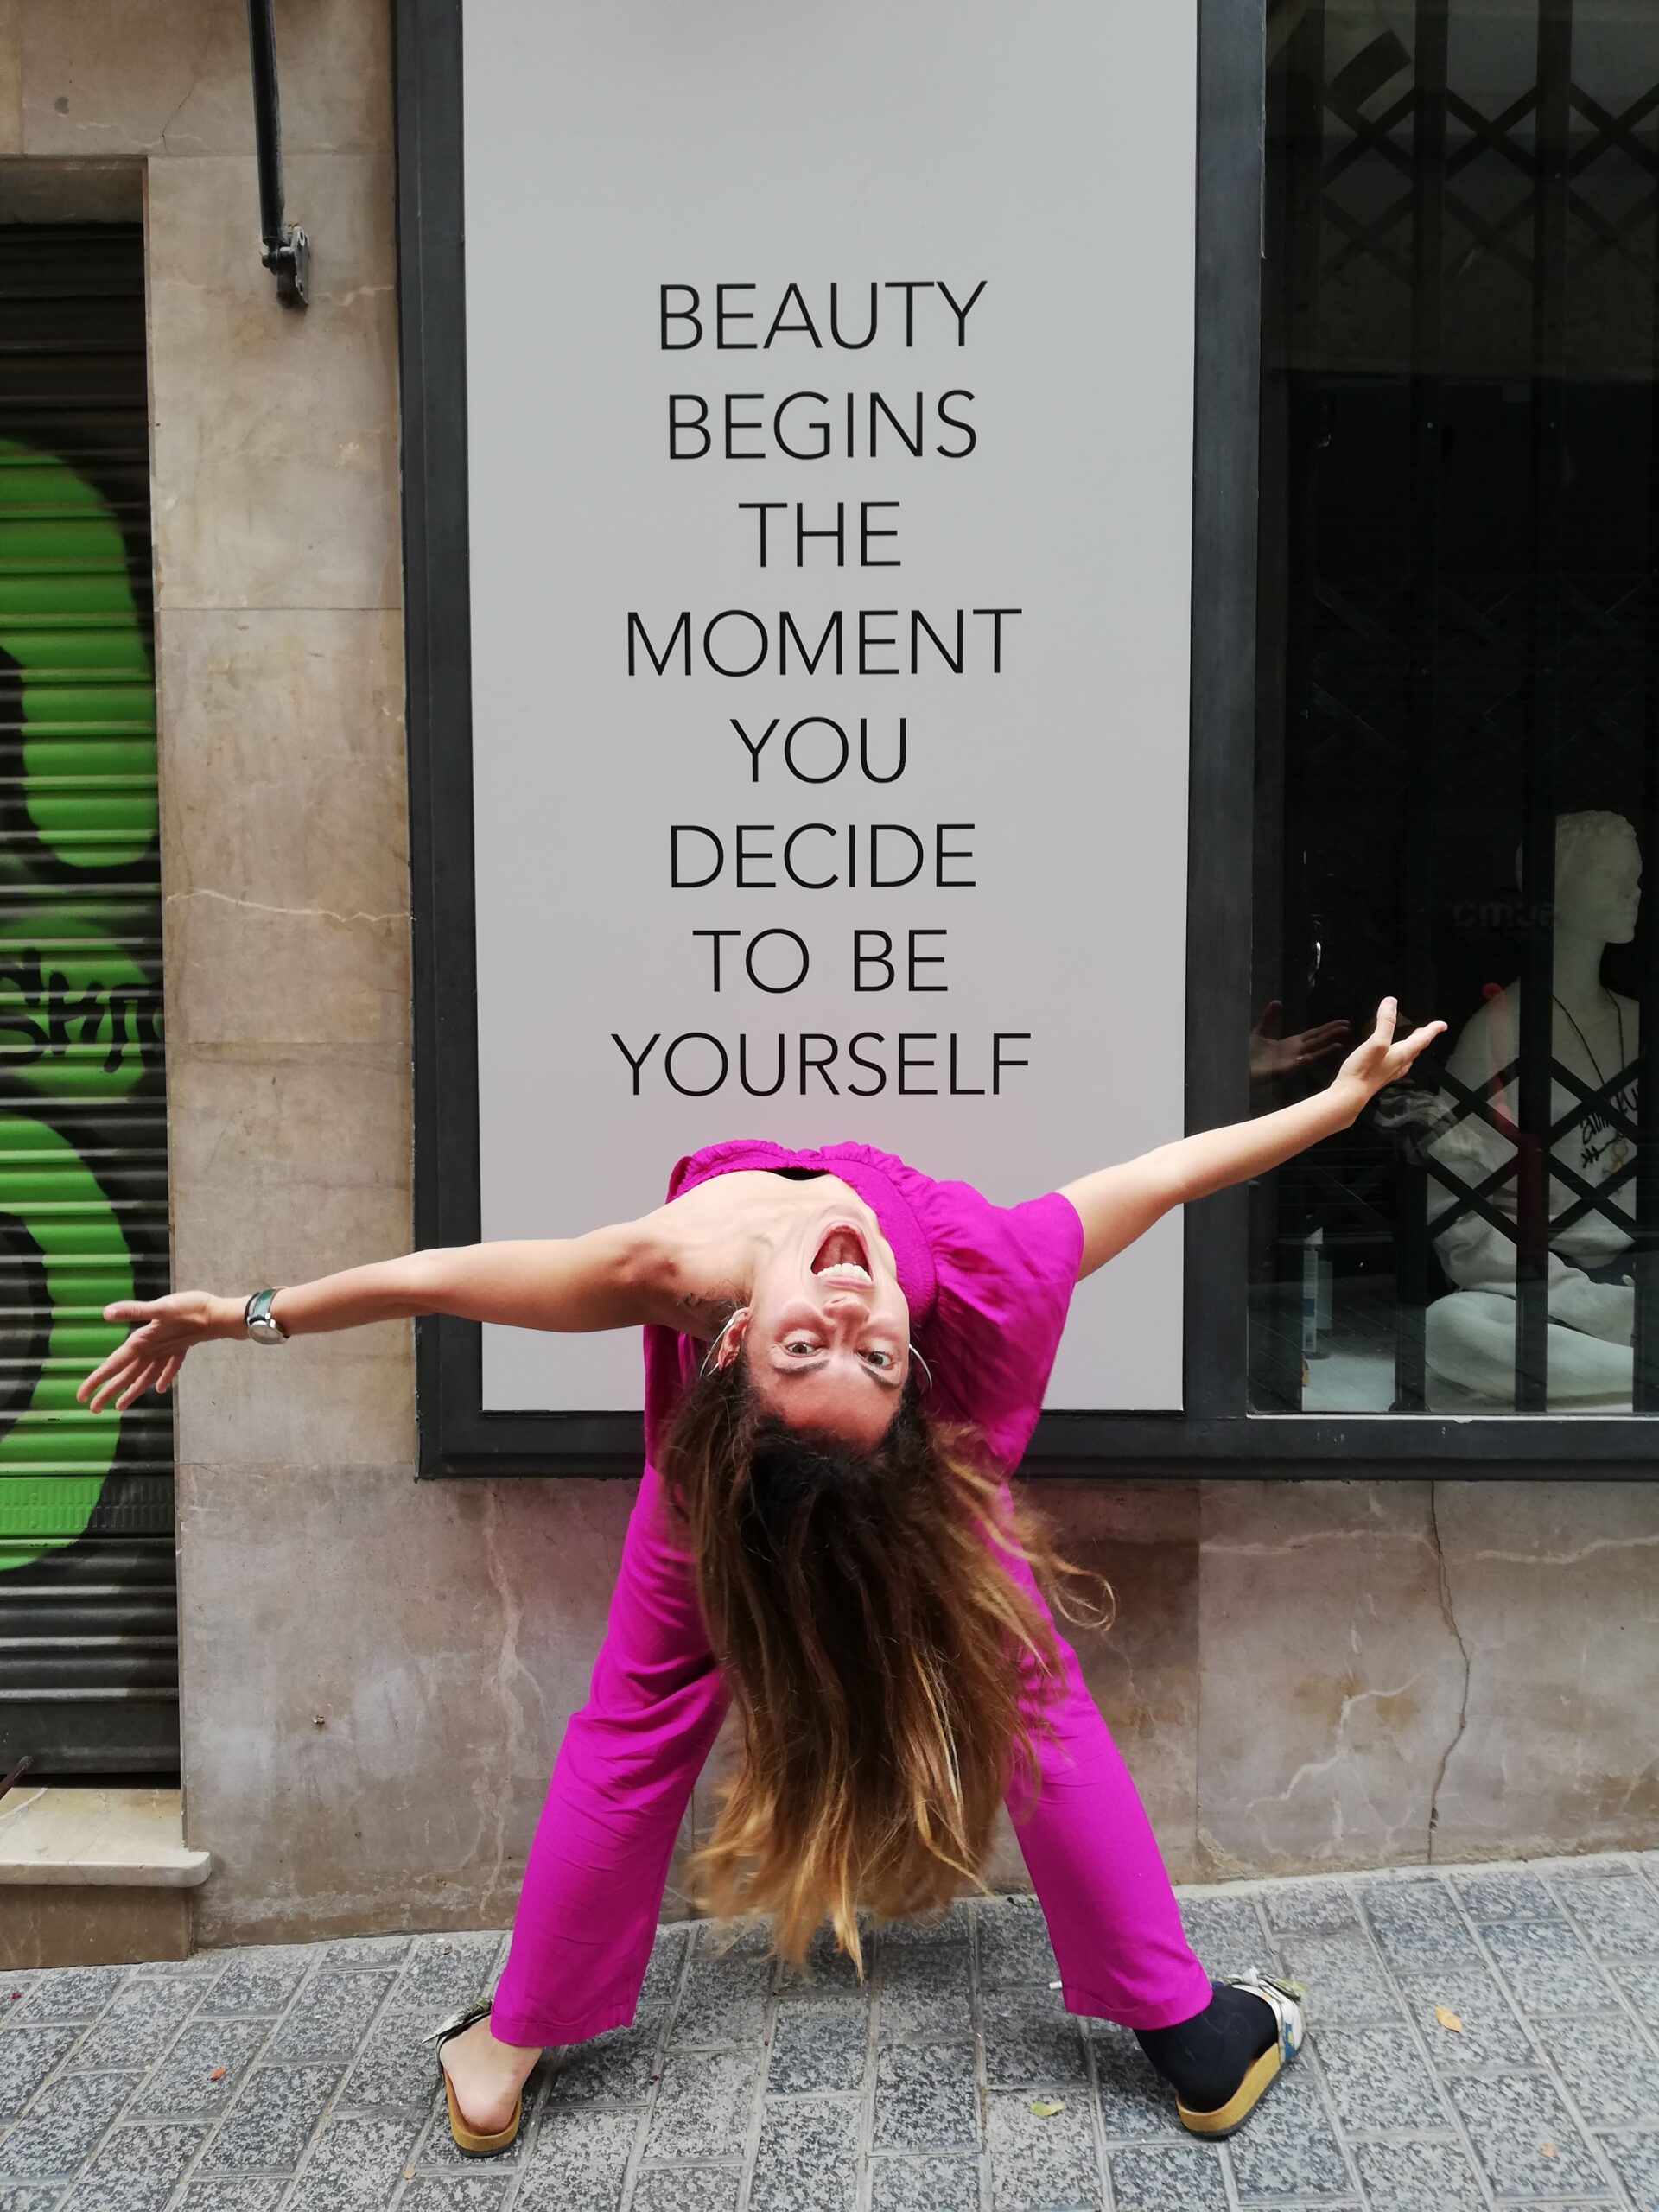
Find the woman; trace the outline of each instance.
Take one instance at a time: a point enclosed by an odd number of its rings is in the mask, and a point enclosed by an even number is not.
[[[528,1863],[509,1956],[493,1999],[447,2021],[436,2035],[456,2142],[474,2153],[504,2149],[518,2128],[524,2084],[540,2054],[632,2020],[681,1815],[729,1703],[741,1719],[742,1756],[694,1876],[712,1908],[769,1912],[779,1950],[796,1960],[824,1916],[856,1959],[858,1908],[881,1918],[941,1909],[982,1865],[997,1805],[1006,1799],[1053,1941],[1066,2008],[1131,2027],[1194,2133],[1231,2133],[1301,2042],[1296,1995],[1259,1974],[1213,1983],[1190,1948],[1146,1814],[1039,1586],[1065,1569],[1006,1487],[1035,1422],[1073,1288],[1173,1208],[1263,1172],[1345,1125],[1446,1027],[1433,1021],[1395,1041],[1395,1003],[1384,999],[1373,1032],[1322,1093],[1273,1113],[1168,1144],[1012,1208],[855,1143],[800,1152],[757,1141],[711,1146],[677,1165],[665,1205],[638,1220],[566,1239],[428,1249],[242,1300],[191,1292],[105,1309],[138,1325],[79,1389],[94,1409],[168,1388],[194,1344],[244,1334],[259,1304],[289,1336],[428,1313],[566,1332],[644,1325],[647,1458],[588,1706],[569,1724]]]

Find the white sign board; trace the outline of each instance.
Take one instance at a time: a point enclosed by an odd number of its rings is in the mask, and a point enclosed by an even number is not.
[[[482,1235],[568,1235],[659,1203],[674,1160],[709,1140],[865,1141],[1012,1202],[1182,1134],[1193,326],[1196,19],[1192,5],[1071,0],[468,0],[464,17],[467,348]],[[1180,1219],[1173,1215],[1081,1289],[1047,1402],[1101,1410],[1180,1406]],[[640,1402],[638,1341],[485,1331],[486,1409],[635,1409]]]

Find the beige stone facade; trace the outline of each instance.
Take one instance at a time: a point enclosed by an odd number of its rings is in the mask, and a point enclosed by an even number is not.
[[[0,0],[0,147],[7,203],[41,215],[142,191],[148,230],[175,1281],[224,1289],[299,1278],[409,1248],[410,1233],[410,946],[399,596],[398,431],[388,0],[283,0],[276,11],[290,214],[313,238],[313,305],[285,313],[260,262],[242,0]],[[1659,1658],[1659,1483],[1135,1481],[1038,1484],[1069,1548],[1110,1573],[1122,1620],[1085,1663],[1183,1878],[1651,1845],[1659,1827],[1651,1683]],[[196,1354],[178,1393],[177,1440],[187,1838],[216,1861],[194,1902],[195,1942],[505,1921],[563,1724],[585,1693],[633,1485],[582,1480],[416,1481],[411,1329],[391,1325],[297,1344],[277,1357],[230,1344]]]

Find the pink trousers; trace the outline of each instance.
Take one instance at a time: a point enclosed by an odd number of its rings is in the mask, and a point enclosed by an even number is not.
[[[718,1732],[728,1697],[702,1624],[689,1554],[674,1542],[656,1471],[647,1466],[632,1517],[588,1702],[569,1723],[530,1854],[506,1963],[493,1998],[492,2029],[500,2040],[530,2046],[570,2044],[632,2020],[654,1935],[674,1842],[694,1784]],[[1007,1805],[1057,1955],[1066,2009],[1141,2029],[1174,2024],[1205,2008],[1211,1981],[1186,1941],[1163,1862],[1135,1787],[1084,1682],[1074,1652],[1057,1636],[1063,1671],[1058,1684],[1027,1669],[1027,1716],[1046,1710],[1054,1734],[1036,1737],[1041,1787],[1012,1791]],[[1013,1568],[1042,1605],[1022,1562]]]

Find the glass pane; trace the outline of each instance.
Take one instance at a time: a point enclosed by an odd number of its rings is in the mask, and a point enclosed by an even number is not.
[[[1659,834],[1659,609],[1655,598],[1656,251],[1659,242],[1659,33],[1645,0],[1271,0],[1262,444],[1261,578],[1252,1096],[1262,1112],[1319,1089],[1394,992],[1402,1027],[1440,1017],[1447,1033],[1355,1123],[1262,1179],[1252,1194],[1249,1368],[1254,1411],[1611,1412],[1659,1410],[1659,1286],[1647,1287],[1649,1198],[1637,1217],[1642,1019],[1659,1020],[1659,918],[1640,895],[1642,864]]]

